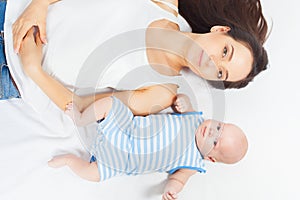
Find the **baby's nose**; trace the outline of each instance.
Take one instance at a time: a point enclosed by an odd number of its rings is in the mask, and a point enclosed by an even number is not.
[[[217,135],[218,133],[218,131],[214,128],[209,128],[209,137],[213,137]]]

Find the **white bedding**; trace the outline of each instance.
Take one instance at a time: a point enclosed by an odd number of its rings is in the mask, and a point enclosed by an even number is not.
[[[83,180],[72,173],[68,168],[54,169],[47,166],[47,161],[55,155],[66,153],[74,153],[88,159],[88,155],[82,146],[77,136],[78,136],[71,121],[63,116],[55,106],[50,106],[47,112],[40,114],[37,113],[21,99],[15,99],[7,101],[0,101],[0,108],[1,112],[0,119],[1,123],[0,146],[0,200],[37,199],[49,200],[58,199],[73,199],[71,200],[88,199],[92,200],[101,199],[121,199],[123,196],[126,199],[159,199],[157,190],[162,182],[166,177],[166,174],[155,174],[143,176],[135,177],[127,177],[115,178],[102,183],[94,183]],[[143,186],[139,183],[143,179]],[[53,117],[58,115],[63,118]],[[118,187],[118,192],[115,191]]]
[[[12,99],[7,101],[0,101],[0,124],[1,122],[0,134],[0,200],[13,200],[26,199],[36,200],[41,199],[45,200],[62,199],[82,200],[87,198],[91,200],[106,199],[104,200],[117,199],[131,199],[135,200],[146,199],[160,199],[165,180],[167,177],[167,173],[158,173],[132,177],[125,176],[114,178],[101,183],[95,183],[86,181],[78,177],[70,170],[66,167],[58,169],[53,169],[47,166],[47,161],[56,155],[67,153],[73,153],[88,160],[89,156],[82,144],[77,130],[70,118],[61,111],[51,102],[43,112],[37,112],[33,107],[26,103],[21,99]],[[186,194],[191,199],[198,199],[194,195],[196,191]],[[205,183],[201,174],[199,182]]]

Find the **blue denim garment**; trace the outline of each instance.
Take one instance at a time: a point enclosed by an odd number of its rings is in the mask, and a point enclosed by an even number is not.
[[[9,72],[9,67],[8,69],[5,55],[4,44],[3,29],[5,13],[6,5],[6,0],[0,0],[0,32],[1,30],[0,39],[0,100],[3,100],[13,98],[17,98],[21,97],[17,89],[12,80],[12,78]]]

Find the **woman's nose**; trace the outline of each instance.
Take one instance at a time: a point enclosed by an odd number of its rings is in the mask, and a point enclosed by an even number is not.
[[[209,56],[209,61],[210,67],[215,68],[217,70],[218,70],[218,66],[220,62],[214,55],[210,55],[212,56]]]

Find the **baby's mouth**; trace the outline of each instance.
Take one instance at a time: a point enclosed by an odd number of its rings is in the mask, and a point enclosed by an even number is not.
[[[205,137],[205,132],[207,127],[206,126],[202,128],[201,133],[202,136]]]

